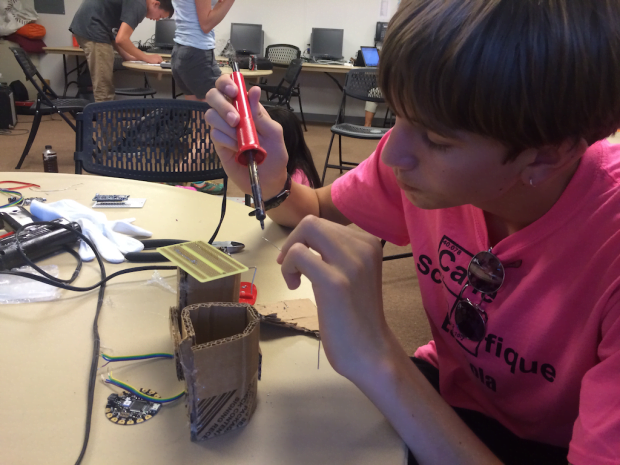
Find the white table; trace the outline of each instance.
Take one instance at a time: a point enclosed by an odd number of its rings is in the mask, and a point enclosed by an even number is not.
[[[282,329],[263,326],[260,331],[263,365],[256,412],[246,427],[201,443],[191,443],[184,401],[165,406],[157,416],[141,425],[123,426],[110,423],[103,414],[108,394],[121,390],[98,382],[95,389],[91,436],[83,464],[346,464],[402,464],[406,462],[405,446],[382,415],[351,383],[334,372],[323,353],[317,370],[318,340]],[[85,293],[63,292],[59,301],[0,306],[0,438],[1,462],[12,465],[74,464],[82,444],[86,411],[87,384],[92,344],[92,325],[98,290]],[[106,209],[107,219],[139,218],[136,224],[154,232],[153,238],[209,239],[219,218],[221,198],[158,184],[82,175],[22,173],[2,173],[1,179],[40,183],[44,192],[23,191],[26,197],[43,196],[52,201],[70,197],[90,207],[93,194],[125,194],[148,199],[143,209]],[[153,274],[149,271],[124,275],[108,284],[99,323],[102,349],[114,356],[172,350],[167,313],[176,296],[162,288],[146,284]],[[247,249],[234,257],[248,266],[257,265],[258,304],[297,298],[313,298],[310,284],[305,279],[298,291],[287,290],[275,261],[278,251],[261,237],[281,246],[288,232],[267,219],[264,233],[255,219],[247,216],[250,208],[231,202],[217,240],[243,241]],[[185,387],[176,378],[173,360],[155,361],[113,364],[114,376],[135,386],[152,388],[163,396],[175,395]],[[95,264],[86,264],[75,285],[88,285],[99,278]],[[66,276],[73,267],[73,259],[65,254],[44,261],[60,265]],[[167,283],[175,286],[174,271],[161,271]],[[108,274],[133,265],[106,265]],[[251,280],[251,271],[242,276],[242,280]]]

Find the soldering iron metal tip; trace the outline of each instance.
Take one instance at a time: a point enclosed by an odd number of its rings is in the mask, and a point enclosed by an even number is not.
[[[264,222],[265,221],[261,220],[260,219],[261,229],[264,230]]]

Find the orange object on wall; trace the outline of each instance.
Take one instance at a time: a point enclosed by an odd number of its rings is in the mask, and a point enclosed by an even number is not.
[[[17,34],[30,39],[42,39],[46,34],[46,30],[44,26],[37,24],[31,23],[23,26],[16,31],[16,35]]]

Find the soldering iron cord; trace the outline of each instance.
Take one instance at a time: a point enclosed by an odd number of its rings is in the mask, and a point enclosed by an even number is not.
[[[89,375],[87,399],[87,407],[84,436],[82,447],[75,464],[80,465],[84,457],[89,440],[95,389],[100,351],[100,339],[98,327],[98,322],[104,300],[106,282],[115,277],[131,272],[153,270],[169,270],[178,268],[174,266],[151,266],[137,267],[119,271],[109,276],[106,276],[105,268],[100,255],[95,246],[85,235],[66,225],[50,222],[38,222],[35,224],[63,228],[71,231],[88,245],[93,251],[100,269],[101,280],[95,285],[88,287],[77,287],[68,285],[55,278],[51,279],[23,272],[5,271],[0,271],[1,274],[21,276],[61,288],[81,292],[89,291],[99,287],[98,300],[92,328],[93,340],[93,348]],[[34,265],[19,246],[19,236],[23,229],[31,225],[22,226],[16,233],[16,239],[18,243],[18,250],[29,265]]]

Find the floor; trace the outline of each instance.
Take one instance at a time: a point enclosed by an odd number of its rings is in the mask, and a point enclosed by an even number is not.
[[[408,258],[383,263],[383,280],[384,308],[387,321],[408,354],[412,355],[417,347],[428,342],[431,338],[430,330],[422,306],[413,260]],[[43,172],[43,166],[41,154],[47,144],[51,144],[58,155],[59,173],[74,173],[73,154],[75,147],[75,137],[71,128],[58,116],[44,116],[32,148],[20,171]],[[17,125],[10,135],[0,133],[0,142],[2,149],[0,160],[0,171],[10,173],[17,163],[25,145],[31,125],[32,117],[19,115]],[[306,141],[312,153],[317,168],[321,174],[331,134],[330,125],[310,123],[306,135]],[[376,141],[368,141],[347,139],[343,147],[344,159],[359,162],[366,158],[375,149]],[[386,255],[411,251],[408,247],[401,248],[387,243],[385,250]],[[331,183],[340,173],[336,170],[328,170],[326,183]],[[229,197],[242,197],[242,192],[233,185],[229,189]],[[5,178],[10,180],[10,175]]]

